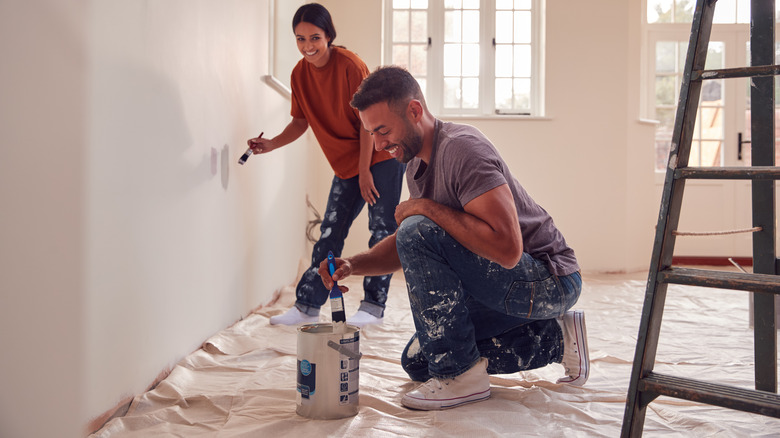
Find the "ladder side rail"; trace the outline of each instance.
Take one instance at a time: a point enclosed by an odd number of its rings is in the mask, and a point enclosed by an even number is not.
[[[776,337],[774,294],[755,293],[754,298],[754,339],[755,361],[755,389],[771,392],[777,392],[777,335]],[[775,166],[775,130],[774,77],[762,77],[751,78],[751,152],[753,166]],[[761,227],[762,231],[753,234],[753,272],[776,275],[776,226],[775,185],[774,181],[752,181],[753,226]],[[775,0],[751,0],[750,50],[752,67],[770,65],[775,63]]]
[[[677,167],[687,167],[701,87],[701,81],[691,82],[694,70],[703,70],[705,64],[713,17],[715,0],[697,0],[687,54],[668,162],[647,286],[629,387],[621,436],[641,436],[647,406],[641,403],[638,387],[639,380],[653,369],[666,294],[666,284],[658,284],[658,272],[664,268],[670,266],[672,261],[675,236],[670,232],[677,227],[684,186],[684,180],[675,181],[674,172]]]

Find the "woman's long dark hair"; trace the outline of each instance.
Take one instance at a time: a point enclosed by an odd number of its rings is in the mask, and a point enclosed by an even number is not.
[[[301,6],[296,12],[293,18],[292,25],[294,32],[297,25],[302,22],[306,22],[318,27],[323,30],[328,41],[328,46],[330,46],[336,37],[336,30],[329,12],[323,5],[316,3],[310,3]]]

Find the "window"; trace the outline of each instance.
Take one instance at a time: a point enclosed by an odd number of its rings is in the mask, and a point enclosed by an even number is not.
[[[655,171],[665,172],[674,124],[696,0],[646,0],[646,19],[648,82],[645,86],[648,115],[659,121],[655,137]],[[689,166],[732,166],[749,164],[749,143],[742,154],[737,152],[737,135],[749,142],[749,85],[745,80],[709,80],[703,82],[698,110],[695,123]],[[750,0],[719,0],[716,6],[705,69],[712,69],[743,67],[749,65],[749,52],[746,48],[749,37]],[[780,2],[776,2],[776,16],[780,18]],[[780,78],[776,77],[776,94],[780,89]]]
[[[463,115],[485,115],[504,114],[543,115],[543,96],[541,84],[542,60],[540,45],[542,31],[539,11],[542,0],[387,0],[385,51],[386,62],[405,67],[419,82],[431,110],[440,114]]]

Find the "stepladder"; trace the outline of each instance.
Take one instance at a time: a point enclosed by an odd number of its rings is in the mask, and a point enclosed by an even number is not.
[[[776,182],[780,177],[780,169],[775,164],[775,76],[780,75],[780,66],[775,65],[775,0],[751,0],[750,66],[709,71],[704,68],[717,0],[697,0],[692,25],[669,155],[649,272],[622,428],[622,437],[642,436],[647,406],[660,396],[672,397],[732,409],[780,418],[780,397],[777,393],[777,346],[775,297],[780,294],[780,264],[776,252]],[[656,373],[654,369],[668,284],[728,289],[753,293],[755,376],[755,389],[738,388],[712,382]],[[751,273],[684,268],[673,266],[674,249],[686,181],[693,179],[730,180],[750,180],[752,185],[752,227],[742,231],[753,233],[753,268]],[[688,165],[697,111],[703,82],[710,80],[748,78],[750,83],[752,153],[750,167],[692,167]]]

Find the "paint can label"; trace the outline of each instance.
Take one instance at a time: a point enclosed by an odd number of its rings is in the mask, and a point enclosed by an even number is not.
[[[297,379],[297,390],[301,395],[302,398],[308,399],[315,394],[316,386],[316,364],[312,364],[306,359],[297,361],[298,366]]]

